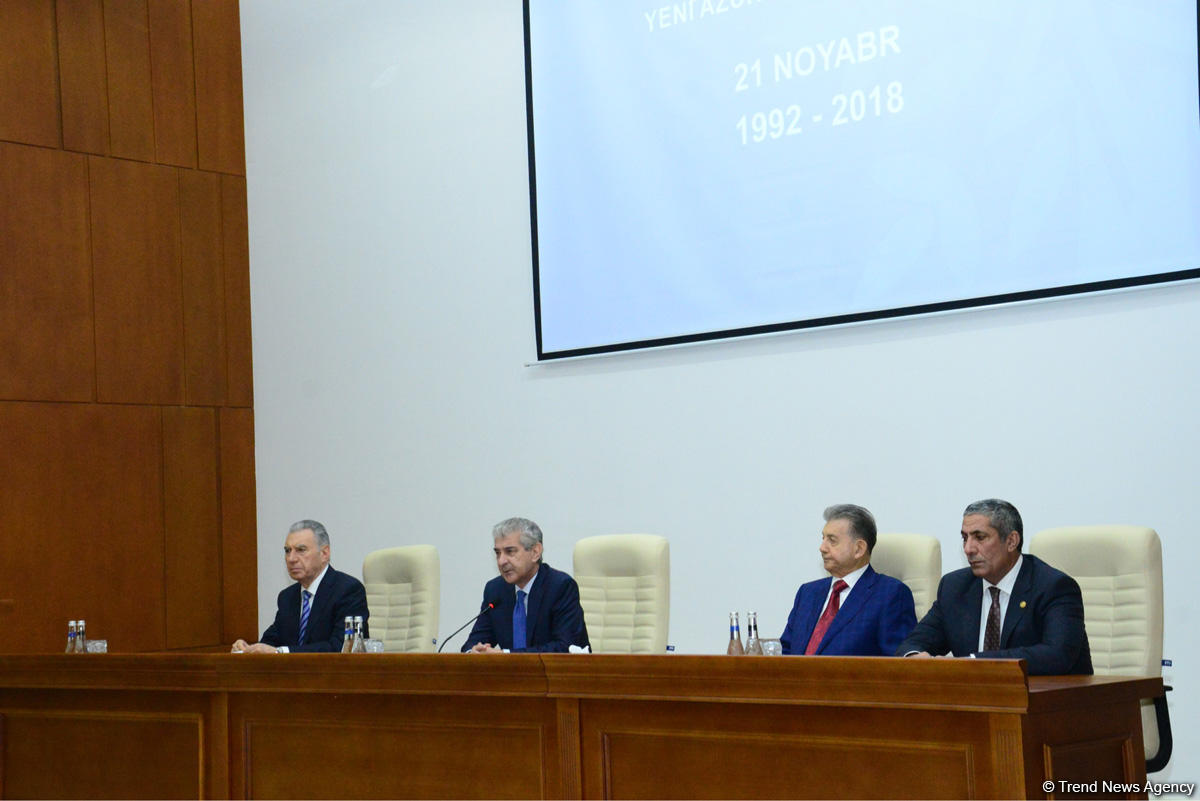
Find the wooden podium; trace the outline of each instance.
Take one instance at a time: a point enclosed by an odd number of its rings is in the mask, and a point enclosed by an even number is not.
[[[1026,679],[1023,662],[1001,660],[781,657],[549,655],[106,655],[0,656],[0,796],[28,798],[1032,798],[1063,797],[1043,790],[1043,782],[1145,781],[1138,701],[1162,693],[1161,678],[1053,677]]]

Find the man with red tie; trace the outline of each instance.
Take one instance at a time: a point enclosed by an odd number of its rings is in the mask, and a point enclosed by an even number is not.
[[[913,596],[909,588],[897,579],[875,572],[869,563],[877,535],[875,520],[867,509],[850,503],[825,508],[820,552],[829,577],[804,584],[799,589],[781,641],[785,654],[882,656],[891,655],[916,624]]]

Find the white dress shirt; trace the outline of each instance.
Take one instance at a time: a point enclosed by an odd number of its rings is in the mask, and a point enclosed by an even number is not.
[[[307,589],[301,586],[300,601],[300,615],[303,616],[304,598],[303,596],[306,589],[312,596],[309,601],[310,615],[318,588],[329,567],[327,563],[322,570],[313,581],[309,585]],[[278,653],[290,653],[290,648],[287,646],[280,646],[276,649]]]
[[[839,602],[839,609],[844,603],[856,583],[861,577],[869,564],[853,571],[840,579],[846,583],[847,587],[841,591]],[[828,605],[834,583],[839,580],[838,577],[833,577],[824,603],[821,607],[822,612]]]
[[[1017,561],[1003,578],[994,585],[985,580],[982,583],[983,603],[982,603],[977,651],[983,651],[986,632],[987,620],[991,604],[991,594],[989,588],[996,585],[1000,590],[999,606],[1000,610],[1000,629],[1003,633],[1004,621],[1014,585],[1023,562],[1023,556],[1019,556]]]
[[[322,570],[313,580],[307,588],[301,587],[300,600],[300,608],[302,614],[303,606],[303,593],[306,589],[311,593],[312,597],[310,600],[310,613],[311,611],[311,605],[314,601],[319,585],[329,568],[328,563]]]
[[[516,589],[521,590],[525,592],[525,598],[521,600],[522,603],[527,614],[528,611],[528,605],[529,595],[532,586],[536,580],[539,572],[540,572],[540,564],[539,569],[528,581],[525,585],[516,587]]]

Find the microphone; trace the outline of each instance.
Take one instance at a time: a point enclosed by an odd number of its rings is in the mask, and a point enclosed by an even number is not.
[[[480,612],[465,623],[445,639],[439,647],[437,653],[441,653],[446,644],[455,636],[468,626],[473,623],[484,614],[495,608],[498,601],[485,601],[483,607]]]

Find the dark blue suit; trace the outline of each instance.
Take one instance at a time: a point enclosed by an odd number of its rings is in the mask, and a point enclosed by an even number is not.
[[[946,574],[940,582],[935,603],[911,634],[896,650],[897,656],[913,651],[985,658],[1026,659],[1029,675],[1093,674],[1093,670],[1084,622],[1083,602],[1079,586],[1075,579],[1026,553],[1005,613],[999,651],[978,651],[983,597],[982,579],[974,576],[968,567]]]
[[[910,589],[897,579],[875,572],[869,564],[839,609],[816,651],[818,655],[848,655],[869,656],[892,655],[898,645],[916,624],[913,596]],[[793,608],[781,639],[784,654],[804,654],[809,640],[824,609],[832,581],[830,577],[803,584],[797,592]]]
[[[570,645],[590,646],[577,584],[571,576],[542,562],[539,568],[527,599],[526,652],[567,652]],[[495,601],[496,607],[480,616],[461,650],[465,652],[478,642],[513,650],[513,640],[512,617],[516,602],[516,588],[497,576],[485,585],[483,605]]]
[[[291,652],[340,652],[344,637],[344,617],[349,616],[362,616],[364,620],[364,635],[369,614],[364,586],[358,579],[335,570],[329,566],[311,602],[310,613],[304,643],[299,642],[299,625],[301,605],[301,588],[298,582],[284,589],[278,596],[276,619],[264,633],[260,641],[273,646],[287,646]]]

